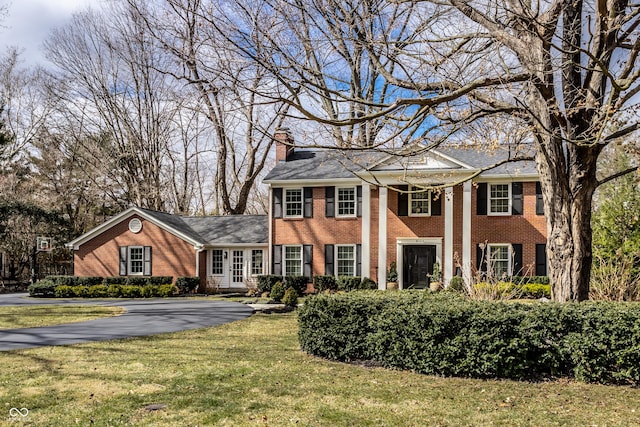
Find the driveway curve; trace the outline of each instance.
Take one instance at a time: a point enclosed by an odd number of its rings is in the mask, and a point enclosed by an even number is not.
[[[127,311],[122,315],[82,322],[45,327],[0,330],[0,351],[4,351],[47,346],[64,345],[151,335],[208,327],[222,324],[249,317],[253,312],[252,308],[244,304],[221,301],[199,301],[180,298],[121,300],[55,300],[30,298],[27,294],[0,295],[0,306],[12,306],[73,304],[78,305],[85,304],[122,307]]]

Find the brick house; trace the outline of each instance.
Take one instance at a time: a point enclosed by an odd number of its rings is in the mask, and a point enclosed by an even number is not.
[[[270,187],[269,248],[272,274],[313,275],[353,275],[373,278],[381,289],[386,288],[386,276],[392,261],[397,265],[399,288],[426,287],[435,268],[440,270],[445,284],[455,275],[469,277],[477,271],[491,273],[496,277],[516,275],[546,275],[546,228],[540,188],[534,161],[507,163],[491,167],[512,155],[507,147],[487,149],[469,146],[443,146],[429,150],[417,145],[393,154],[369,151],[349,151],[294,148],[292,135],[286,129],[276,132],[276,165],[263,180]],[[441,190],[424,190],[437,185]]]
[[[200,276],[201,291],[207,283],[226,290],[243,290],[256,276],[267,272],[268,252],[267,215],[247,216],[207,216],[195,217],[174,215],[134,207],[126,210],[66,245],[74,251],[74,274],[78,276],[172,276],[176,278],[182,276]]]

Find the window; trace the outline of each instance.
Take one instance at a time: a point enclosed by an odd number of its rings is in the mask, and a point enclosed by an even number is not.
[[[337,187],[337,217],[351,217],[356,216],[356,191],[355,187],[342,187],[344,188]]]
[[[510,205],[511,198],[510,191],[510,184],[491,184],[488,186],[489,190],[489,214],[498,215],[509,215],[511,210]]]
[[[302,246],[285,246],[284,255],[284,272],[286,276],[302,276]]]
[[[216,249],[212,250],[212,275],[222,275],[224,274],[223,267],[223,250],[219,249]]]
[[[128,269],[128,275],[142,275],[144,270],[144,248],[141,246],[129,246],[128,249],[128,258],[129,262]]]
[[[301,218],[303,215],[303,198],[302,189],[285,189],[285,217],[292,218]]]
[[[413,192],[409,194],[410,206],[410,216],[426,216],[430,215],[431,191],[420,191],[418,192]],[[413,191],[419,190],[414,187],[412,190]]]
[[[263,250],[254,250],[256,249],[252,250],[251,273],[253,275],[259,275],[263,274]]]
[[[495,277],[499,278],[511,275],[511,245],[499,245],[489,244],[489,270]]]
[[[336,248],[336,276],[355,276],[356,269],[355,265],[356,261],[356,253],[354,245],[337,245]]]

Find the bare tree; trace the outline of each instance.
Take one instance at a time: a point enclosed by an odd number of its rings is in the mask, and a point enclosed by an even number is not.
[[[609,176],[597,180],[596,170],[600,153],[605,146],[638,130],[636,94],[640,91],[640,69],[638,65],[640,6],[627,0],[606,0],[595,2],[568,0],[531,1],[513,0],[464,1],[460,0],[401,2],[402,7],[412,8],[405,33],[416,33],[415,37],[397,38],[397,31],[333,33],[322,31],[314,8],[308,9],[308,2],[284,2],[293,13],[278,6],[281,2],[264,1],[250,8],[262,7],[273,13],[272,26],[237,27],[230,37],[243,52],[277,75],[280,85],[271,94],[295,95],[290,102],[304,117],[322,123],[344,128],[385,118],[394,120],[404,136],[436,143],[472,124],[478,126],[495,117],[511,120],[527,130],[536,148],[535,156],[542,187],[548,233],[547,249],[553,299],[559,301],[588,299],[592,256],[590,219],[593,194],[597,186],[629,171],[615,171]],[[328,58],[342,42],[337,35],[347,43],[361,46],[380,79],[374,86],[379,89],[388,84],[391,95],[376,101],[374,111],[367,110],[372,104],[370,100],[338,88],[348,86],[354,77],[343,70],[349,62],[335,55],[321,71],[307,63],[308,57],[296,53],[306,51],[308,44]],[[365,114],[334,116],[314,107],[310,99],[323,104],[358,103]],[[397,2],[381,0],[367,3],[376,3],[374,28],[385,29],[384,23],[397,7]],[[279,31],[289,31],[292,24],[307,28],[294,30],[303,37],[278,40]],[[347,25],[352,18],[342,14],[333,26]],[[267,46],[253,44],[255,40],[275,40]],[[330,5],[330,1],[316,0],[311,4]],[[290,16],[301,17],[292,23],[288,21]],[[332,17],[323,11],[323,19]]]
[[[247,206],[257,205],[251,201],[256,183],[267,162],[275,130],[282,125],[287,108],[283,102],[258,95],[258,88],[275,84],[271,76],[262,66],[239,55],[217,30],[213,23],[222,20],[225,12],[217,8],[217,3],[197,0],[169,0],[156,4],[134,0],[128,0],[155,39],[174,59],[179,65],[162,69],[165,73],[188,85],[201,103],[203,113],[211,123],[215,149],[216,162],[214,183],[217,213],[240,214],[247,212]]]

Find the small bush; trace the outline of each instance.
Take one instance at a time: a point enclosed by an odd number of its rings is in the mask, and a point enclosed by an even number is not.
[[[190,293],[197,289],[200,284],[200,277],[187,277],[183,276],[176,279],[176,285],[179,290],[180,294],[185,294]]]
[[[109,284],[111,285],[106,285],[107,287],[107,296],[111,298],[117,298],[122,296],[122,285],[118,284]]]
[[[78,286],[82,286],[91,287],[96,285],[100,285],[103,283],[104,279],[101,277],[93,277],[90,276],[86,277],[77,277],[76,285]]]
[[[55,297],[58,298],[68,298],[75,297],[75,286],[63,285],[59,285],[55,287]]]
[[[28,289],[30,296],[35,297],[39,297],[48,298],[55,297],[55,290],[57,285],[53,280],[47,279],[43,279],[38,281],[37,281],[29,286]]]
[[[366,277],[364,277],[361,282],[359,286],[359,289],[364,290],[375,290],[377,289],[377,285],[375,281],[370,278]]]
[[[155,288],[156,286],[148,284],[143,286],[142,286],[140,290],[140,293],[143,298],[150,298],[155,296]]]
[[[446,289],[450,291],[462,293],[466,292],[465,284],[463,278],[459,276],[455,276],[453,277],[452,277]]]
[[[130,285],[125,285],[121,286],[121,296],[125,298],[138,298],[142,296],[141,293],[141,288],[140,286]]]
[[[317,275],[313,277],[313,285],[316,292],[319,293],[326,291],[333,291],[337,290],[337,284],[335,276],[329,275]]]
[[[270,292],[272,288],[275,283],[283,281],[283,276],[275,275],[258,275],[258,281],[257,285],[259,294],[262,294],[266,292]]]
[[[148,284],[148,277],[142,276],[128,276],[127,279],[126,284],[130,286],[134,286],[141,287],[147,284]]]
[[[45,278],[46,280],[50,280],[57,285],[74,286],[78,285],[78,281],[79,277],[75,276],[63,275],[50,275]]]
[[[546,284],[546,285],[550,284],[549,277],[547,276],[513,276],[510,281],[517,285],[534,284]]]
[[[165,298],[166,297],[170,297],[178,294],[179,290],[175,285],[171,284],[163,284],[165,285],[161,285],[157,286],[156,292],[156,296]]]
[[[108,286],[100,284],[96,285],[93,285],[88,287],[86,293],[86,297],[91,298],[103,298],[108,297]]]
[[[270,294],[269,294],[271,299],[276,302],[281,302],[282,298],[284,297],[285,291],[284,287],[281,282],[276,282],[272,287]],[[292,289],[294,288],[289,288]]]
[[[158,286],[162,285],[171,284],[173,283],[173,276],[149,276],[147,280],[147,284]]]
[[[339,276],[337,279],[338,290],[345,291],[350,292],[348,291],[358,290],[360,286],[361,282],[361,278],[356,276]]]
[[[309,280],[307,276],[286,276],[282,283],[285,289],[292,288],[296,291],[299,296],[302,296],[306,291]]]
[[[125,276],[113,276],[111,277],[105,277],[103,280],[103,284],[108,285],[125,285],[127,281],[128,278]]]
[[[522,298],[531,298],[535,299],[546,298],[551,298],[550,284],[529,283],[521,286]]]
[[[285,304],[286,305],[292,307],[297,307],[298,301],[298,295],[294,288],[288,288],[285,292],[281,302]]]

